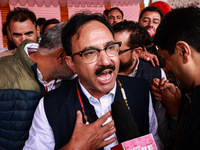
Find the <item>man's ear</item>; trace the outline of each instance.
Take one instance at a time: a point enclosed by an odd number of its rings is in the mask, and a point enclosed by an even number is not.
[[[191,48],[190,47],[186,42],[182,41],[178,41],[176,44],[175,52],[177,52],[177,54],[181,56],[183,61],[183,63],[187,63],[188,62],[190,57],[191,57]]]
[[[38,38],[40,35],[40,28],[38,24],[36,29],[37,35]]]
[[[138,56],[139,57],[143,50],[142,47],[139,47],[134,49],[135,52]]]
[[[74,62],[71,56],[66,56],[66,59],[65,60],[70,69],[75,73],[76,73],[74,66]]]
[[[66,55],[66,54],[63,48],[60,48],[57,53],[57,61],[60,65],[61,64],[65,63]]]

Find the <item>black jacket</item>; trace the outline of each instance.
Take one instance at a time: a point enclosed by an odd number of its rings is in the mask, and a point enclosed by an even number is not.
[[[55,140],[55,149],[59,149],[68,143],[72,135],[75,124],[76,118],[76,110],[82,110],[81,107],[76,90],[77,78],[73,80],[65,83],[65,87],[61,89],[57,89],[48,93],[44,98],[44,107],[48,121],[53,131],[54,136]],[[138,79],[133,78],[119,75],[118,78],[122,84],[126,94],[130,109],[133,115],[139,130],[142,135],[149,134],[149,114],[148,116],[149,110],[149,86],[146,80]],[[88,117],[88,121],[91,123],[98,119],[93,106],[89,102],[85,95],[83,93],[81,89],[79,83],[78,85],[79,91],[85,108],[85,112]],[[117,88],[116,93],[114,101],[120,100],[124,100],[123,99],[119,85],[117,83]]]

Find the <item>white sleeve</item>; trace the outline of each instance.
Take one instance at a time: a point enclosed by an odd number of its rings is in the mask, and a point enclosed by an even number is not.
[[[54,138],[52,129],[51,128],[47,119],[44,109],[44,99],[42,98],[39,103],[35,112],[34,117],[32,123],[32,125],[29,131],[29,137],[27,141],[26,140],[25,145],[23,149],[24,150],[34,150],[38,149],[43,150],[53,150],[55,146]]]
[[[164,77],[166,81],[167,78],[165,73],[163,69],[161,67],[161,79]]]
[[[157,132],[158,126],[158,124],[155,112],[153,108],[152,101],[151,93],[149,91],[149,133],[152,133],[153,136],[158,149],[158,150],[162,150],[163,149],[163,145],[162,141],[161,141],[159,136]]]

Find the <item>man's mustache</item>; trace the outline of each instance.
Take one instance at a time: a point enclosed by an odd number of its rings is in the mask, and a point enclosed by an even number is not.
[[[110,65],[106,66],[100,66],[95,72],[96,75],[100,74],[101,72],[107,69],[112,69],[114,71],[115,70],[115,66],[113,65]]]

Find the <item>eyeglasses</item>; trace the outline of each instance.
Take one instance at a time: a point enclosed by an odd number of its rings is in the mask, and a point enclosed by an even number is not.
[[[133,49],[138,48],[138,46],[133,47],[128,49],[122,50],[119,51],[119,54],[126,52],[130,50],[135,50]]]
[[[77,54],[81,56],[83,60],[87,63],[92,63],[97,61],[99,57],[100,53],[101,50],[105,50],[106,54],[110,57],[114,57],[114,56],[118,55],[120,46],[121,46],[121,42],[116,42],[108,44],[105,48],[101,49],[93,48],[85,49],[81,51],[76,53],[72,53],[72,55],[70,56],[76,55],[77,55]]]

